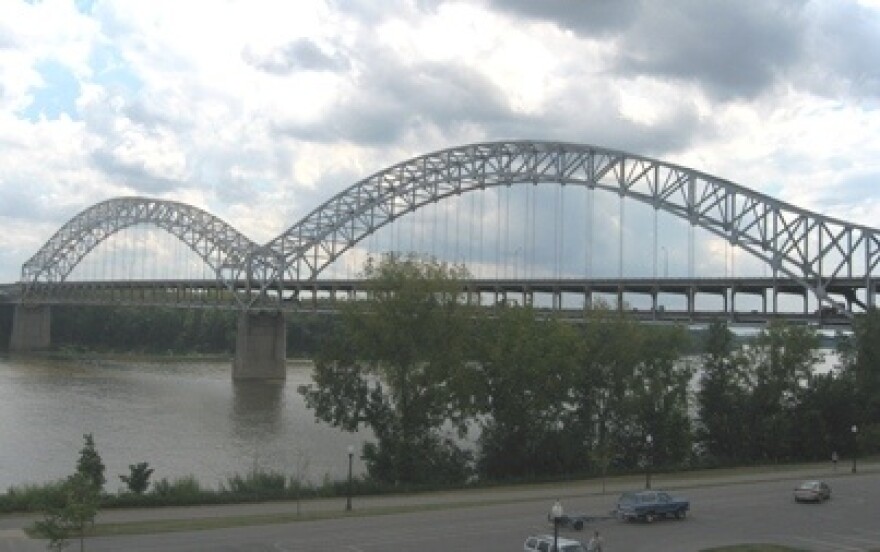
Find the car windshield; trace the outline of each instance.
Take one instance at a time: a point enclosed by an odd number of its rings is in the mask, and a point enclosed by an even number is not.
[[[820,484],[819,482],[813,481],[809,481],[801,484],[800,488],[803,489],[810,490],[819,488]]]

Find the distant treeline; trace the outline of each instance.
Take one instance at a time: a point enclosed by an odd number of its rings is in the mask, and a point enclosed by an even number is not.
[[[168,355],[210,354],[234,354],[237,319],[237,313],[233,311],[208,309],[184,309],[148,307],[74,306],[52,306],[51,341],[53,350],[110,353],[130,353]],[[308,313],[287,315],[287,353],[290,358],[310,357],[315,353],[323,336],[332,332],[335,317]],[[0,310],[0,350],[8,350],[13,314],[13,305],[1,305]]]

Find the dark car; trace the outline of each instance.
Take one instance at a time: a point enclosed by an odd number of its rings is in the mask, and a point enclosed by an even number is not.
[[[803,482],[794,489],[794,498],[795,502],[822,502],[831,499],[831,490],[829,485],[823,481],[815,480],[809,480]]]
[[[623,493],[619,499],[616,510],[616,516],[627,521],[634,520],[642,520],[649,523],[659,518],[672,517],[679,519],[685,518],[689,509],[689,501],[675,497],[664,491],[647,491],[629,492]]]

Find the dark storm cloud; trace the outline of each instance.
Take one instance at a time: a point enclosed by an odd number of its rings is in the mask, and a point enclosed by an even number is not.
[[[800,61],[804,51],[802,3],[789,1],[733,2],[690,0],[681,2],[647,3],[636,22],[620,39],[616,68],[623,75],[648,75],[699,83],[711,96],[722,99],[751,98],[774,85],[777,79]]]
[[[506,12],[533,20],[553,23],[562,28],[569,29],[583,36],[601,36],[617,33],[632,25],[642,7],[643,0],[599,0],[583,1],[561,0],[489,0],[489,5],[500,11]]]
[[[347,97],[333,108],[326,118],[309,125],[286,124],[279,127],[281,133],[300,139],[322,142],[348,141],[373,145],[383,145],[396,142],[409,128],[425,125],[434,125],[445,132],[469,123],[488,124],[512,116],[502,92],[486,78],[473,70],[460,66],[429,63],[405,66],[393,59],[385,59],[371,64],[376,70],[360,77]]]
[[[349,63],[345,57],[328,54],[312,41],[305,38],[301,38],[288,43],[275,51],[265,55],[258,55],[246,48],[241,54],[245,62],[260,70],[277,75],[287,75],[299,71],[329,71],[334,72],[348,69]]]

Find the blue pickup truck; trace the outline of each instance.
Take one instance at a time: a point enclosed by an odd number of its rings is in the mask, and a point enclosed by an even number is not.
[[[628,521],[633,520],[642,520],[650,523],[659,518],[672,517],[679,519],[685,519],[690,507],[689,501],[675,497],[664,491],[647,491],[629,492],[623,493],[618,501],[615,512],[617,517]]]

